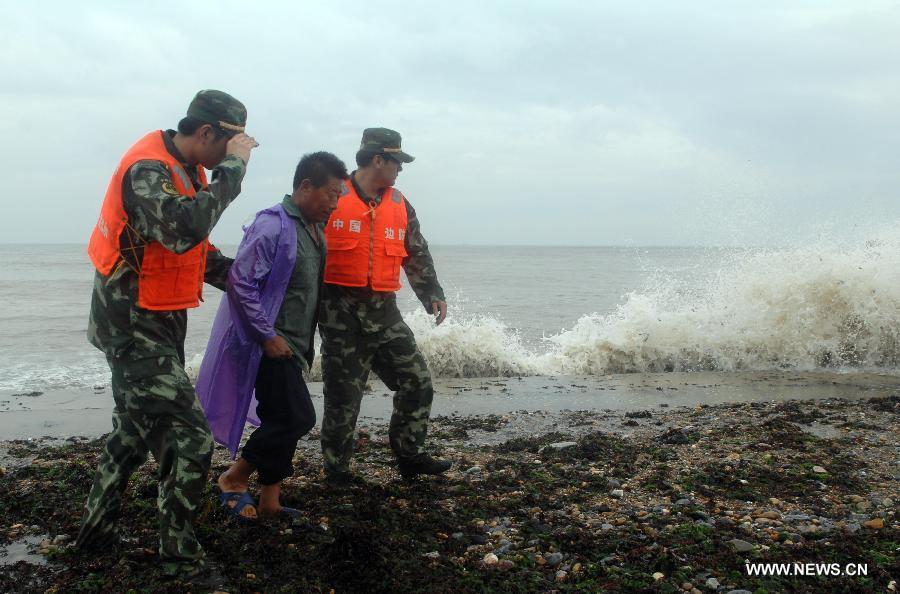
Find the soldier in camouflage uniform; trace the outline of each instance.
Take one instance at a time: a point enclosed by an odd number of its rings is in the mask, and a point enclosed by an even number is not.
[[[450,468],[451,462],[433,459],[424,449],[433,395],[431,376],[425,360],[417,347],[413,333],[403,320],[397,305],[395,292],[373,290],[371,252],[368,286],[344,286],[330,282],[327,262],[319,320],[322,343],[322,360],[324,407],[321,437],[327,482],[338,486],[352,481],[349,464],[353,448],[353,435],[368,374],[372,369],[395,394],[389,432],[389,440],[402,476],[411,477],[420,474],[440,474]],[[374,210],[381,202],[386,190],[391,188],[404,163],[413,162],[413,157],[400,150],[401,136],[396,132],[382,127],[364,130],[360,149],[356,157],[359,168],[351,174],[352,193],[341,200],[360,199],[371,207],[374,228]],[[446,317],[446,300],[436,274],[434,264],[414,209],[399,191],[393,190],[394,201],[399,194],[406,209],[406,232],[401,236],[407,256],[401,261],[411,287],[428,312],[435,314],[437,325]],[[343,228],[343,222],[335,219],[341,211],[340,204],[326,226],[326,234],[334,227]],[[329,235],[329,256],[334,262],[334,243]]]
[[[114,547],[119,541],[116,526],[128,478],[152,453],[159,467],[159,552],[165,573],[189,580],[206,575],[203,551],[194,534],[193,520],[206,485],[213,445],[208,425],[185,370],[184,344],[187,320],[187,309],[160,311],[138,307],[142,260],[154,241],[173,254],[182,254],[204,242],[222,214],[238,193],[255,140],[243,133],[247,111],[240,102],[223,92],[208,90],[197,93],[177,131],[160,132],[165,149],[182,167],[173,168],[182,179],[178,180],[162,160],[138,160],[122,177],[121,202],[128,219],[119,239],[119,262],[108,276],[96,271],[88,330],[89,341],[105,353],[112,373],[113,431],[109,434],[87,502],[76,545],[85,551]],[[231,260],[210,246],[203,280],[223,290]],[[203,186],[197,164],[213,170],[210,184]],[[196,191],[193,197],[182,195],[176,189],[175,181]]]

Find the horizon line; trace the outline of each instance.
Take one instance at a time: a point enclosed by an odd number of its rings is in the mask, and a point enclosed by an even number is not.
[[[635,249],[642,248],[719,249],[773,248],[788,247],[784,245],[772,245],[756,244],[752,245],[742,244],[725,245],[721,244],[516,244],[512,243],[492,244],[458,243],[460,244],[429,243],[429,247],[448,248],[579,248],[625,248]],[[74,242],[10,242],[0,241],[0,246],[4,247],[23,246],[78,246],[86,249],[88,243]],[[216,245],[231,246],[238,246],[241,242],[216,242]]]

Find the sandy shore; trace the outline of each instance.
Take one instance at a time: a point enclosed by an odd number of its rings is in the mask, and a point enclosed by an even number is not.
[[[338,492],[323,485],[317,430],[302,442],[295,459],[296,475],[284,484],[284,502],[303,511],[301,518],[250,526],[236,525],[216,504],[211,489],[197,526],[199,538],[227,577],[229,592],[483,592],[617,591],[624,592],[891,592],[900,568],[900,536],[896,504],[900,490],[900,401],[891,378],[769,376],[758,390],[740,391],[747,379],[725,375],[622,376],[600,383],[617,397],[596,394],[576,377],[443,382],[439,392],[457,404],[489,401],[475,390],[495,395],[492,412],[454,413],[454,407],[437,408],[429,436],[432,449],[455,462],[454,469],[441,478],[406,482],[398,479],[386,441],[387,427],[382,414],[390,400],[376,389],[368,399],[373,412],[361,421],[354,464],[361,481]],[[148,462],[133,479],[122,514],[123,548],[100,556],[80,554],[66,546],[77,531],[81,504],[89,486],[101,441],[72,437],[3,441],[0,522],[0,591],[185,591],[185,585],[163,581],[155,563],[155,466]],[[534,403],[552,400],[558,406],[532,411],[503,402],[504,390],[520,385],[534,387]],[[751,576],[747,563],[796,563],[819,575]],[[227,453],[219,449],[214,457],[213,477],[228,466]],[[790,395],[814,393],[820,398],[786,399]],[[718,393],[719,403],[698,402]]]

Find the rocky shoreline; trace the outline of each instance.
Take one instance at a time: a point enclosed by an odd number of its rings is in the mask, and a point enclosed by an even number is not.
[[[246,526],[235,523],[214,502],[212,489],[198,523],[198,537],[230,582],[229,592],[485,592],[617,591],[626,592],[897,592],[900,540],[896,510],[900,483],[900,396],[860,400],[835,399],[666,407],[636,411],[572,411],[435,417],[429,438],[434,451],[457,462],[447,477],[409,482],[398,479],[386,441],[386,423],[378,420],[361,423],[355,460],[361,482],[337,493],[323,486],[316,433],[303,443],[295,460],[296,475],[284,485],[284,502],[303,511],[302,519]],[[70,549],[102,440],[20,440],[0,443],[0,592],[128,591],[183,592],[185,585],[164,581],[155,563],[156,536],[154,463],[148,463],[134,477],[122,511],[123,548],[102,556],[84,555]],[[813,575],[748,575],[748,563],[796,563]],[[227,454],[219,448],[214,459],[212,477],[228,466]]]

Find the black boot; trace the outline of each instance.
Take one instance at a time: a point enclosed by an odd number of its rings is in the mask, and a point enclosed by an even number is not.
[[[402,457],[398,459],[398,469],[401,475],[405,478],[412,478],[418,475],[438,475],[444,473],[452,467],[452,462],[433,458],[425,452],[411,457]]]
[[[354,476],[349,472],[326,472],[324,482],[327,486],[337,488],[345,488],[350,486]]]
[[[188,572],[178,576],[172,576],[178,581],[184,584],[197,588],[202,592],[207,592],[222,591],[228,587],[227,579],[221,573],[217,565],[207,561],[202,567],[192,572]]]

